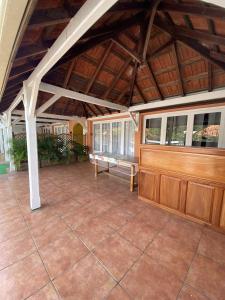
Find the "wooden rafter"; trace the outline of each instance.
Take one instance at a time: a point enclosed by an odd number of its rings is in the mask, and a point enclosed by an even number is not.
[[[128,104],[128,106],[131,106],[132,105],[132,101],[134,92],[134,88],[137,75],[138,67],[138,63],[139,62],[135,61],[132,73],[131,81],[130,90]]]
[[[191,48],[197,52],[209,61],[221,68],[225,71],[225,64],[222,62],[213,58],[210,54],[210,50],[206,47],[202,45],[196,40],[190,37],[188,38],[185,36],[180,35],[182,34],[177,34],[173,29],[159,19],[157,18],[158,19],[154,21],[156,22],[153,24],[163,31],[171,35],[172,37],[181,42],[187,46]]]
[[[189,4],[179,3],[167,3],[163,2],[158,6],[159,11],[170,12],[176,12],[188,15],[201,16],[207,17],[210,18],[222,18],[223,20],[224,16],[225,10],[219,7],[212,7],[206,6],[204,7],[197,4],[196,5],[193,3]]]
[[[154,74],[151,67],[150,63],[147,61],[146,60],[146,64],[145,64],[149,72],[151,77],[156,90],[157,90],[158,93],[161,100],[165,99],[164,98],[164,97],[161,92],[158,84]]]
[[[174,39],[173,38],[171,39],[161,46],[151,53],[147,58],[149,60],[153,59],[162,54],[161,53],[161,52],[166,49],[166,48],[170,46],[174,43]]]
[[[138,54],[135,50],[132,50],[125,46],[119,39],[115,38],[113,38],[112,41],[118,46],[122,49],[135,60],[140,63],[141,63],[141,60]]]
[[[149,19],[148,27],[146,33],[145,39],[143,47],[143,51],[142,58],[145,63],[146,59],[146,58],[148,47],[149,42],[153,25],[154,20],[156,12],[157,12],[157,8],[161,0],[152,0],[149,8],[151,11]]]
[[[111,41],[109,45],[105,51],[104,55],[101,59],[96,69],[89,82],[88,83],[88,84],[85,90],[85,93],[89,93],[89,92],[91,89],[94,83],[94,82],[99,74],[112,48],[113,44]]]
[[[97,114],[92,108],[89,104],[86,104],[87,108],[90,110],[93,115],[97,116]]]
[[[75,67],[76,59],[74,59],[70,65],[68,67],[65,77],[64,81],[62,86],[64,87],[62,88],[67,88],[69,84],[69,82],[71,78],[74,67]],[[68,98],[67,100],[67,103],[64,108],[63,113],[64,115],[67,110],[71,102]],[[54,112],[55,104],[56,103],[54,103],[51,108],[51,113],[53,113]]]
[[[176,41],[172,46],[173,54],[175,61],[176,69],[178,76],[180,92],[182,96],[185,96],[184,86],[182,78],[180,62],[179,63],[179,58],[177,48],[177,46]]]
[[[112,90],[113,90],[117,83],[120,79],[123,74],[127,69],[131,61],[131,58],[129,58],[123,65],[117,75],[112,81],[109,88],[106,91],[103,96],[103,99],[106,99]]]
[[[135,82],[135,87],[138,93],[141,97],[144,103],[147,103],[147,100],[143,92],[139,86],[137,80]]]

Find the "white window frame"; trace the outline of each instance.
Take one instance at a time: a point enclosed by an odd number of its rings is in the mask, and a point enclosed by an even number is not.
[[[117,122],[121,123],[121,155],[124,155],[125,147],[125,122],[128,121],[132,121],[130,117],[125,117],[127,118],[119,118],[104,120],[97,120],[92,123],[93,129],[95,124],[100,124],[100,151],[95,151],[94,146],[94,131],[93,134],[92,142],[93,148],[93,152],[97,153],[101,153],[102,151],[102,124],[109,123],[110,123],[110,145],[109,150],[110,148],[110,153],[112,153],[112,123]]]
[[[55,125],[54,128],[54,134],[58,134],[56,135],[61,134],[68,134],[69,132],[69,127],[66,123],[66,126],[65,124],[63,125]],[[61,129],[61,133],[58,133],[58,130]]]
[[[225,107],[223,106],[219,106],[215,107],[205,108],[192,109],[188,109],[184,110],[167,112],[163,113],[158,113],[154,114],[154,113],[147,115],[144,116],[143,125],[142,143],[145,144],[145,134],[146,122],[148,119],[161,118],[162,118],[161,127],[161,134],[160,143],[158,144],[165,145],[166,145],[166,137],[167,119],[168,117],[177,116],[181,116],[186,115],[187,117],[187,130],[185,146],[192,146],[192,139],[194,120],[194,116],[198,114],[210,113],[214,113],[218,112],[221,113],[221,116],[219,133],[218,148],[225,148]]]

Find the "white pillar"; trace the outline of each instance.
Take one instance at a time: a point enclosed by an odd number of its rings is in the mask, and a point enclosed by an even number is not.
[[[12,140],[13,136],[12,133],[11,116],[11,112],[8,112],[3,114],[3,126],[4,147],[5,161],[10,163],[10,172],[16,171],[15,170],[15,168],[13,156],[10,154],[10,150],[12,146]]]
[[[3,154],[4,152],[4,147],[3,142],[4,144],[3,139],[3,128],[0,128],[0,154]]]
[[[24,81],[24,100],[23,98],[24,105],[26,125],[26,135],[27,145],[28,165],[29,177],[30,199],[30,206],[32,210],[36,209],[41,207],[40,195],[39,186],[39,179],[38,158],[37,143],[36,120],[35,110],[37,99],[39,86],[39,82],[37,83],[33,83],[32,86],[28,86]]]

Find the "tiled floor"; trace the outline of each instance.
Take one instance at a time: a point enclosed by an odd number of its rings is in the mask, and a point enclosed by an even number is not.
[[[150,300],[173,299],[182,300],[225,299],[225,236],[199,225],[186,221],[138,200],[136,193],[130,193],[128,185],[116,179],[103,175],[94,180],[93,167],[88,163],[80,163],[68,166],[60,166],[40,169],[42,208],[30,213],[29,204],[28,181],[26,172],[13,175],[0,176],[0,300],[35,299],[43,300],[66,299],[109,299],[122,300],[131,299]]]

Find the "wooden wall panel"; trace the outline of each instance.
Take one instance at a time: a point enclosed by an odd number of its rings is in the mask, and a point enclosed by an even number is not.
[[[188,185],[187,193],[186,206],[185,210],[186,214],[209,223],[211,222],[212,210],[213,206],[214,188],[210,186],[205,185],[193,182],[189,182]]]
[[[221,210],[220,221],[220,227],[224,229],[225,231],[225,194],[224,192],[222,206]]]
[[[158,182],[157,174],[151,172],[145,171],[140,171],[139,176],[139,194],[140,196],[152,201],[157,202],[155,201],[159,202],[158,201],[157,189],[159,185]]]
[[[179,209],[180,195],[181,179],[164,175],[163,175],[161,176],[160,187],[160,204],[162,204],[173,209]]]
[[[201,153],[202,149],[198,154],[199,149],[195,149],[190,152],[188,148],[185,153],[185,148],[165,146],[157,146],[147,145],[145,146],[141,146],[140,157],[140,165],[146,168],[153,168],[162,169],[168,171],[176,172],[207,179],[219,182],[225,184],[225,151],[221,151],[215,150],[215,154],[209,154],[211,155]]]

